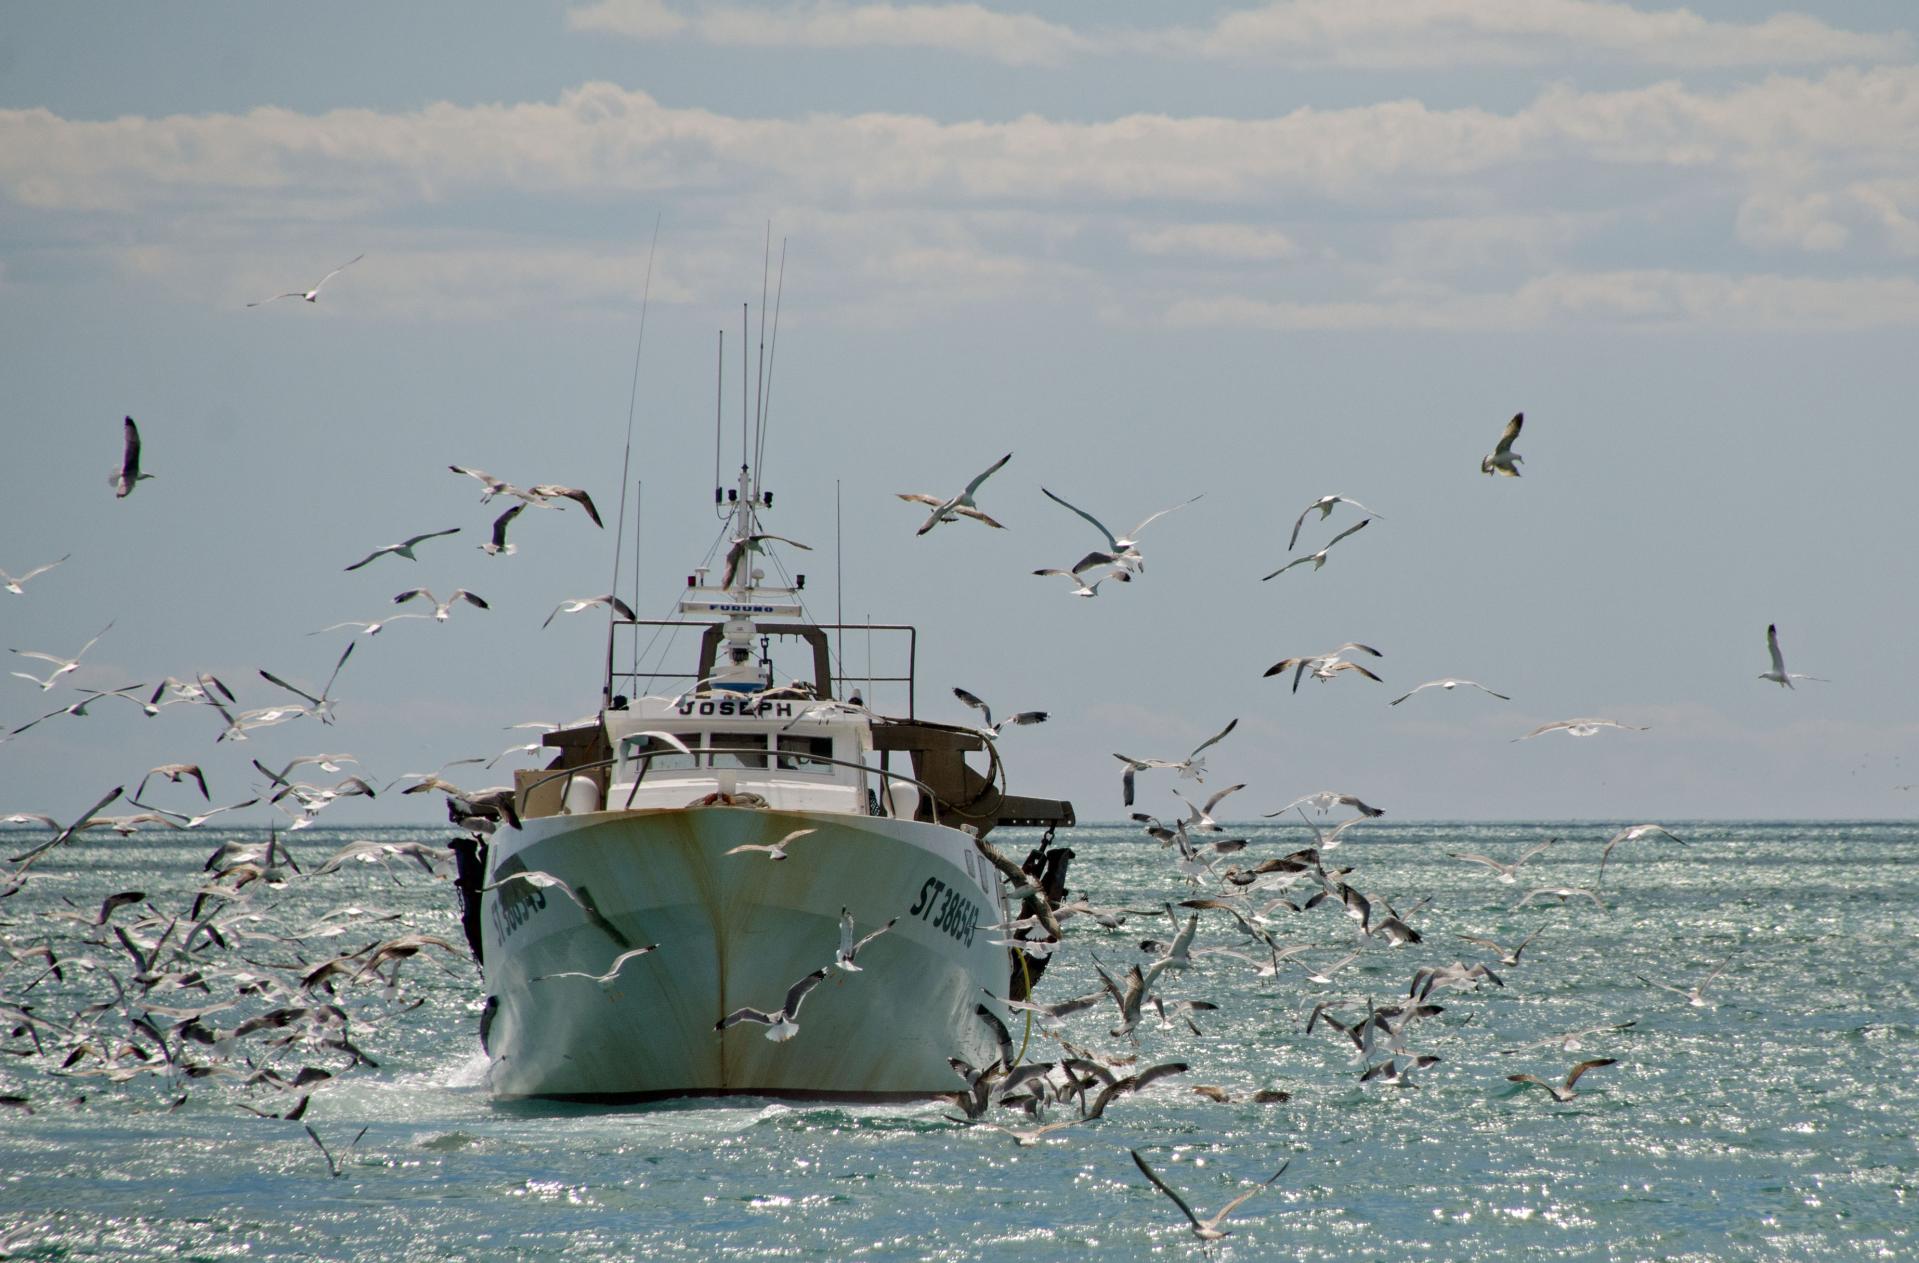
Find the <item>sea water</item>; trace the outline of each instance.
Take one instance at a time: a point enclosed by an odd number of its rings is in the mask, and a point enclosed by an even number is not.
[[[1127,1151],[1135,1148],[1205,1216],[1290,1162],[1284,1175],[1233,1213],[1217,1258],[1446,1260],[1919,1259],[1919,1007],[1912,966],[1919,929],[1919,828],[1898,823],[1665,822],[1687,845],[1652,837],[1619,844],[1599,897],[1522,899],[1535,887],[1594,887],[1601,847],[1623,823],[1375,824],[1348,831],[1324,863],[1417,928],[1423,941],[1394,948],[1364,935],[1336,901],[1270,914],[1271,934],[1316,967],[1362,953],[1323,986],[1286,961],[1273,978],[1226,954],[1161,974],[1156,993],[1218,1004],[1165,1028],[1150,1012],[1131,1039],[1112,1036],[1112,1004],[1066,1019],[1059,1033],[1100,1054],[1190,1067],[1026,1148],[993,1129],[950,1121],[951,1105],[856,1106],[736,1099],[611,1109],[492,1101],[477,1037],[481,975],[465,952],[430,948],[403,962],[394,987],[369,977],[337,984],[354,1045],[375,1062],[318,1085],[299,1121],[275,1118],[294,1098],[220,1074],[194,1078],[164,1066],[119,1083],[60,1063],[84,1031],[96,1045],[127,1029],[124,1007],[77,1018],[135,970],[129,951],[92,922],[105,895],[143,891],[112,923],[187,912],[211,847],[252,832],[86,836],[41,860],[0,910],[0,931],[17,952],[44,942],[74,963],[59,983],[36,957],[0,964],[0,1000],[75,1030],[0,1043],[0,1093],[23,1102],[0,1111],[0,1248],[21,1259],[1043,1259],[1192,1257],[1201,1249],[1176,1207],[1143,1179]],[[450,882],[403,859],[311,871],[354,837],[439,842],[443,830],[313,831],[290,838],[304,875],[248,893],[260,919],[231,932],[223,966],[284,975],[403,933],[432,933],[463,947]],[[1068,885],[1097,904],[1140,910],[1115,931],[1077,917],[1037,993],[1056,1000],[1097,989],[1095,960],[1117,975],[1173,930],[1164,905],[1205,893],[1133,826],[1089,826],[1060,835],[1076,852]],[[1325,999],[1346,1022],[1404,998],[1416,969],[1493,959],[1461,934],[1512,944],[1536,930],[1517,967],[1492,964],[1500,982],[1433,992],[1446,1012],[1417,1026],[1409,1047],[1440,1058],[1406,1086],[1361,1081],[1352,1043],[1308,1016]],[[1506,1077],[1527,1072],[1557,1081],[1582,1058],[1617,1059],[1585,1076],[1566,1105]],[[1228,864],[1287,853],[1312,839],[1301,826],[1257,830]],[[220,975],[142,1002],[185,1009],[231,998],[234,983]],[[1556,836],[1511,885],[1452,851],[1505,859]],[[1195,947],[1252,948],[1226,915],[1208,912]],[[1011,1030],[1027,1061],[1063,1056],[1047,1025]],[[294,1045],[275,1054],[288,1075],[305,1063],[344,1069],[346,1054]],[[1654,983],[1689,989],[1724,962],[1697,1006]],[[992,840],[1018,857],[1034,835],[1001,831]],[[180,1061],[211,1062],[219,1050],[186,1041]],[[258,1000],[206,1019],[213,1026],[269,1006]],[[1597,1026],[1572,1049],[1537,1041]]]

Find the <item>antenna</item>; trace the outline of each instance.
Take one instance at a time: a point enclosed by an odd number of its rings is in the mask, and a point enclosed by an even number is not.
[[[758,451],[763,444],[764,428],[764,400],[765,396],[767,281],[770,264],[770,219],[767,225],[763,258],[762,281],[762,302],[760,323],[758,385],[755,406],[755,415],[758,437],[754,445],[753,465],[755,480],[752,498],[758,499],[758,484],[763,475],[759,462]]]
[[[635,552],[633,590],[635,595],[632,604],[634,609],[640,609],[640,589],[642,524],[643,520],[643,479],[635,482]],[[632,639],[632,659],[631,682],[637,682],[640,656],[640,648],[636,634]]]
[[[633,432],[637,401],[637,388],[646,319],[650,298],[650,283],[663,211],[657,213],[643,286],[642,306],[633,367],[621,479],[621,499],[615,538],[616,545],[609,591],[616,591],[620,568],[626,506],[626,486],[629,475]],[[603,690],[603,706],[610,704],[612,692],[613,643],[617,616],[609,601],[608,610],[607,668]],[[636,575],[638,559],[636,554]]]
[[[766,354],[763,384],[764,405],[761,413],[758,440],[754,462],[755,469],[764,472],[764,448],[767,432],[773,369],[776,356],[778,327],[783,293],[783,278],[787,239],[783,238],[781,262],[779,266],[777,286],[775,290],[772,338],[772,343]]]
[[[723,499],[721,480],[721,453],[723,422],[723,392],[724,328],[718,332],[718,351],[716,361],[716,402],[714,500],[717,515]]]
[[[843,538],[841,523],[841,481],[836,478],[835,491],[835,508],[836,626],[837,652],[842,676],[846,673],[844,641]]]

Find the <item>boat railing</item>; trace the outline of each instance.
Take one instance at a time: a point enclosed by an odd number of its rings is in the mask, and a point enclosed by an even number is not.
[[[804,755],[804,762],[846,767],[877,776],[884,780],[908,783],[919,790],[928,806],[934,824],[939,824],[939,798],[929,785],[915,777],[886,768],[877,768],[863,762],[813,754]],[[546,775],[528,781],[519,788],[520,801],[525,802],[534,790],[554,781],[584,772],[613,767],[621,761],[618,757],[610,757],[552,770]],[[678,750],[669,748],[635,751],[629,757],[629,761],[644,761],[648,763],[655,757],[681,754]],[[643,768],[636,776],[622,809],[630,809],[644,776]]]
[[[808,672],[792,672],[793,677],[809,685],[817,698],[844,700],[860,690],[867,705],[915,716],[917,629],[911,625],[866,623],[829,624],[765,622],[756,627],[755,638],[803,640],[812,649]],[[609,637],[605,695],[609,705],[616,694],[631,696],[677,694],[696,687],[712,674],[714,652],[720,640],[724,624],[683,619],[614,620],[614,636]],[[661,631],[698,630],[703,637],[698,671],[641,670],[637,659],[651,648],[639,645],[641,629],[653,629],[656,638]],[[871,658],[877,632],[893,663],[875,668]],[[621,647],[615,643],[624,635],[635,665],[627,670],[617,666]],[[848,655],[863,648],[868,664],[864,670],[853,669]],[[847,645],[847,634],[865,634],[863,645]]]

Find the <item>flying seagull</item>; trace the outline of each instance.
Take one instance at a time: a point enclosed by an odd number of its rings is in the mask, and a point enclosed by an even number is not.
[[[1685,998],[1690,1006],[1698,1008],[1709,1007],[1711,1002],[1704,997],[1704,989],[1721,974],[1733,958],[1729,956],[1715,967],[1693,987],[1688,989],[1665,983],[1658,982],[1642,975],[1634,974],[1642,981]]]
[[[329,271],[311,290],[286,292],[265,299],[247,303],[247,307],[254,307],[286,298],[299,298],[310,303],[316,303],[321,289],[328,280],[364,257],[364,253]]]
[[[1334,678],[1339,671],[1353,670],[1378,683],[1380,678],[1362,666],[1345,658],[1347,651],[1360,651],[1375,657],[1384,657],[1381,652],[1372,647],[1354,642],[1348,642],[1329,652],[1317,655],[1284,658],[1267,669],[1262,676],[1269,677],[1290,670],[1294,672],[1292,691],[1296,693],[1301,680],[1309,670],[1313,677],[1323,682]]]
[[[843,907],[840,922],[840,940],[836,951],[835,966],[843,971],[858,972],[864,968],[855,963],[858,953],[875,939],[893,928],[899,918],[891,919],[877,929],[855,940],[855,923],[850,911]]]
[[[773,844],[743,844],[730,849],[724,853],[730,855],[751,852],[764,852],[770,861],[782,861],[789,858],[786,848],[799,839],[817,832],[817,828],[810,827],[792,830]]]
[[[762,542],[770,540],[780,542],[802,550],[812,551],[810,546],[786,537],[765,533],[757,533],[735,538],[731,541],[720,586],[729,589],[738,577],[742,564],[750,554],[763,552]]]
[[[458,533],[460,528],[456,527],[412,536],[397,544],[392,544],[376,549],[360,560],[344,568],[347,571],[352,571],[367,565],[379,557],[390,554],[418,561],[412,549],[420,543],[426,540]]]
[[[1661,825],[1648,823],[1629,827],[1618,832],[1605,844],[1602,853],[1598,877],[1595,883],[1595,892],[1602,888],[1604,868],[1613,849],[1622,843],[1654,835],[1661,835],[1683,846],[1688,844]]]
[[[44,564],[17,576],[0,569],[0,587],[13,594],[24,595],[23,584],[41,574],[46,572],[59,565],[69,558],[69,554],[53,562]]]
[[[1602,718],[1577,718],[1564,721],[1557,721],[1541,725],[1521,737],[1510,739],[1515,742],[1530,739],[1549,732],[1563,730],[1573,737],[1585,737],[1594,735],[1603,728],[1612,728],[1634,731],[1649,731],[1647,727],[1625,724]]]
[[[924,493],[896,493],[900,499],[933,506],[933,511],[915,533],[923,536],[942,522],[955,521],[961,514],[998,529],[1004,529],[1003,525],[977,508],[974,497],[981,485],[1010,460],[1012,453],[1009,452],[969,482],[963,490],[948,500]]]
[[[1078,571],[1055,568],[1043,568],[1032,571],[1037,576],[1056,576],[1068,579],[1073,585],[1072,596],[1091,598],[1096,596],[1099,584],[1109,579],[1119,582],[1130,582],[1132,576],[1126,569],[1115,567],[1089,584]]]
[[[1776,624],[1769,624],[1767,631],[1767,645],[1772,668],[1767,672],[1759,674],[1758,678],[1776,683],[1788,688],[1792,688],[1792,680],[1803,679],[1821,682],[1831,682],[1821,677],[1786,671],[1778,641]]]
[[[1523,423],[1523,413],[1516,413],[1506,426],[1493,452],[1482,458],[1481,473],[1510,477],[1519,477],[1518,464],[1523,462],[1523,457],[1510,450],[1521,430]]]
[[[517,551],[517,545],[507,543],[506,536],[508,525],[527,507],[524,502],[515,505],[501,513],[493,522],[490,539],[478,547],[489,556],[511,555]]]
[[[1303,523],[1310,514],[1316,509],[1320,512],[1322,521],[1329,517],[1332,510],[1338,503],[1347,503],[1362,513],[1374,517],[1381,516],[1351,498],[1335,494],[1323,496],[1308,506],[1297,519],[1288,544],[1289,551],[1296,546],[1297,538]]]
[[[656,950],[659,944],[651,944],[624,952],[615,958],[606,973],[596,975],[581,971],[559,971],[554,973],[533,976],[528,980],[534,982],[555,978],[572,977],[587,979],[605,985],[614,982],[627,962]]]
[[[141,439],[135,422],[130,415],[123,419],[123,455],[120,469],[110,476],[108,484],[115,488],[116,498],[124,498],[129,495],[139,481],[151,478],[150,474],[142,473],[140,469]]]
[[[1450,691],[1461,685],[1477,689],[1502,700],[1512,700],[1506,695],[1500,694],[1475,681],[1457,678],[1442,678],[1423,683],[1392,701],[1390,705],[1397,705],[1423,690],[1436,687]]]
[[[795,1036],[799,1030],[796,1019],[799,1008],[806,997],[826,976],[829,967],[821,967],[794,983],[788,992],[781,1009],[771,1013],[748,1007],[742,1007],[723,1017],[715,1026],[715,1031],[722,1031],[742,1021],[751,1021],[769,1026],[765,1038],[775,1042],[783,1042]]]
[[[594,503],[586,491],[557,484],[537,484],[527,489],[526,494],[542,501],[554,498],[564,498],[572,500],[581,506],[595,526],[603,529],[603,523]]]
[[[1185,1200],[1155,1173],[1138,1150],[1129,1150],[1137,1166],[1153,1185],[1173,1201],[1190,1222],[1192,1231],[1200,1241],[1210,1244],[1230,1235],[1230,1230],[1221,1229],[1219,1225],[1240,1205],[1275,1182],[1290,1166],[1290,1158],[1271,1177],[1235,1198],[1214,1215],[1202,1220]]]
[[[559,613],[577,613],[594,606],[609,605],[615,613],[630,621],[636,619],[636,615],[629,606],[614,594],[585,598],[570,598],[560,603],[542,624],[543,629],[549,625]]]
[[[312,714],[326,724],[333,723],[332,713],[333,701],[330,697],[330,690],[344,664],[353,651],[356,642],[349,640],[320,694],[316,696],[283,680],[261,668],[259,674],[269,682],[301,697],[313,705]]]
[[[44,680],[25,672],[11,672],[16,676],[33,681],[44,691],[50,690],[55,682],[62,676],[78,669],[80,658],[114,625],[111,620],[102,631],[83,645],[70,659],[42,652],[13,649],[10,651],[22,657],[33,658],[54,664],[58,668]]]
[[[1085,520],[1104,536],[1108,545],[1108,551],[1090,553],[1072,568],[1076,572],[1104,564],[1118,566],[1126,570],[1143,572],[1143,560],[1137,548],[1137,536],[1156,519],[1190,504],[1203,496],[1196,496],[1186,501],[1154,513],[1143,520],[1124,537],[1117,536],[1098,519],[1042,486],[1043,494]]]
[[[982,712],[984,720],[982,731],[998,736],[1003,728],[1008,725],[1020,726],[1046,722],[1050,713],[1043,711],[1032,711],[1018,712],[995,723],[988,704],[972,693],[962,688],[956,687],[952,690],[959,701]]]
[[[1616,1064],[1616,1058],[1600,1058],[1583,1061],[1571,1067],[1562,1084],[1555,1084],[1531,1074],[1516,1074],[1507,1076],[1509,1081],[1538,1087],[1550,1093],[1555,1101],[1565,1104],[1576,1097],[1575,1084],[1584,1074],[1593,1069]]]
[[[1124,805],[1130,807],[1134,803],[1135,777],[1138,771],[1159,768],[1175,770],[1182,779],[1204,780],[1205,760],[1200,757],[1205,750],[1231,733],[1238,723],[1236,716],[1218,732],[1195,747],[1184,760],[1174,761],[1151,759],[1138,759],[1118,753],[1113,756],[1125,765],[1122,778]]]
[[[440,601],[431,591],[421,588],[402,591],[393,598],[393,604],[402,604],[414,598],[422,597],[434,605],[433,619],[443,622],[448,620],[451,606],[461,600],[481,609],[491,609],[485,600],[463,588],[457,589],[444,601]]]
[[[1317,552],[1294,559],[1276,570],[1264,576],[1262,581],[1271,579],[1296,566],[1311,562],[1315,571],[1324,566],[1330,548],[1341,540],[1355,533],[1369,524],[1372,518],[1365,518],[1356,524],[1338,533]]]

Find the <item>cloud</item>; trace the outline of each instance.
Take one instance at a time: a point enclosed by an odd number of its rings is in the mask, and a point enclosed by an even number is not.
[[[1209,27],[1158,36],[1142,32],[1141,45],[1160,43],[1206,57],[1269,61],[1298,66],[1380,69],[1445,68],[1469,65],[1517,66],[1607,60],[1668,67],[1712,67],[1903,61],[1912,55],[1911,39],[1905,32],[1857,34],[1800,14],[1778,14],[1755,23],[1711,21],[1683,8],[1649,11],[1609,0],[1283,0],[1260,8],[1227,13]]]
[[[781,230],[807,234],[810,256],[832,262],[819,301],[897,315],[1010,299],[1077,304],[1113,319],[1206,326],[1239,316],[1262,327],[1511,327],[1519,319],[1841,326],[1912,321],[1905,283],[1866,284],[1872,266],[1919,255],[1919,66],[1766,78],[1709,92],[1670,82],[1605,93],[1554,87],[1508,112],[1398,100],[1253,118],[1135,114],[1089,122],[1040,116],[951,122],[901,113],[751,117],[673,106],[611,83],[586,83],[549,101],[307,113],[268,107],[237,113],[74,121],[42,108],[0,110],[0,196],[73,266],[90,257],[146,276],[125,246],[129,223],[147,248],[193,258],[178,284],[219,304],[287,287],[266,263],[322,241],[409,259],[406,283],[378,301],[426,319],[453,306],[424,292],[464,295],[472,312],[597,309],[632,288],[637,221],[663,206],[682,226],[676,269],[687,294],[723,275],[764,207],[778,207]],[[1247,282],[1219,264],[1286,263],[1289,294],[1241,298]],[[565,208],[554,234],[533,226],[475,236],[473,224],[499,222],[502,208]]]
[[[683,16],[660,0],[602,0],[595,4],[567,11],[567,26],[576,29],[597,29],[646,40],[685,33],[715,45],[826,49],[883,48],[921,48],[981,57],[1011,65],[1052,65],[1093,47],[1093,41],[1069,28],[1034,16],[1001,12],[972,3],[904,5],[886,3],[848,4],[827,0],[756,9],[710,4]]]
[[[684,35],[718,45],[847,49],[877,47],[934,49],[1018,65],[1057,64],[1077,56],[1114,54],[1277,63],[1309,68],[1386,69],[1585,64],[1600,61],[1682,68],[1896,62],[1911,59],[1913,45],[1907,32],[1853,32],[1800,13],[1779,13],[1755,22],[1709,20],[1684,8],[1647,10],[1613,0],[1286,0],[1228,12],[1205,27],[1074,28],[1038,17],[971,4],[857,4],[820,0],[757,8],[718,2],[677,9],[663,0],[602,0],[567,10],[567,26],[648,40]]]
[[[1548,325],[1610,324],[1655,327],[1710,326],[1752,329],[1846,329],[1919,323],[1919,281],[1901,277],[1804,278],[1775,275],[1726,275],[1653,269],[1603,272],[1554,272],[1501,292],[1475,292],[1390,286],[1364,298],[1316,301],[1277,300],[1241,295],[1178,298],[1165,305],[1162,322],[1176,328],[1261,328],[1279,331],[1393,329],[1520,331]]]
[[[1160,228],[1134,231],[1127,236],[1131,248],[1139,253],[1156,256],[1185,255],[1236,261],[1274,261],[1290,258],[1298,253],[1298,245],[1288,236],[1278,230],[1234,223],[1175,224]]]

